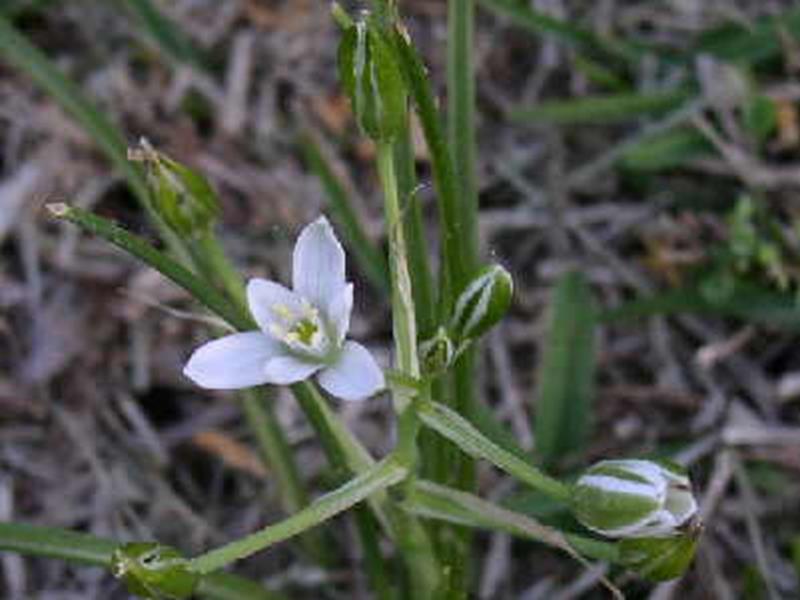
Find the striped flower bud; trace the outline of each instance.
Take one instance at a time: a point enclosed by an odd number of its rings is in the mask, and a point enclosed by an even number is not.
[[[495,264],[482,269],[458,297],[450,324],[450,331],[453,339],[459,344],[476,339],[499,321],[506,313],[511,303],[513,291],[513,281],[509,273],[502,266]]]
[[[199,574],[190,570],[188,561],[175,549],[155,542],[135,542],[122,545],[114,551],[111,561],[111,571],[114,576],[123,580],[131,594],[144,598],[179,600],[190,598],[200,578]]]
[[[677,533],[697,513],[697,506],[687,474],[676,465],[644,460],[606,460],[593,465],[575,483],[572,490],[572,509],[577,519],[588,528],[605,536],[619,538],[629,538],[658,537]]]

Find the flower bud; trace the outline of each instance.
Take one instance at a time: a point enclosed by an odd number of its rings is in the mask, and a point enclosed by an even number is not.
[[[443,327],[440,327],[434,337],[420,344],[420,359],[423,371],[430,374],[439,373],[446,370],[452,363],[455,357],[455,348],[452,341]]]
[[[509,273],[501,265],[492,265],[482,269],[458,297],[450,324],[450,331],[453,338],[458,343],[477,338],[498,322],[506,313],[510,305],[513,292],[513,281]]]
[[[628,538],[656,537],[674,534],[696,514],[697,508],[688,476],[679,466],[646,460],[606,460],[593,465],[573,485],[571,502],[574,515],[586,527],[607,537]]]
[[[342,84],[351,101],[354,114],[361,130],[367,135],[375,140],[384,141],[389,140],[403,127],[406,109],[406,90],[399,64],[395,58],[394,49],[379,28],[367,16],[346,30],[341,41],[338,54],[339,72]]]
[[[620,541],[618,545],[620,562],[646,579],[653,581],[664,581],[679,577],[686,571],[694,557],[701,530],[701,525],[694,526],[690,525],[685,532],[665,537],[629,538]]]
[[[190,570],[188,561],[173,548],[154,542],[136,542],[122,545],[114,551],[111,561],[111,572],[115,577],[123,579],[129,592],[140,597],[148,598],[178,600],[190,598],[200,578],[199,574]]]
[[[208,182],[204,177],[154,149],[146,140],[142,140],[139,148],[129,151],[129,159],[146,163],[148,170],[148,176],[153,192],[155,209],[170,228],[180,235],[185,237],[206,231],[214,224],[219,212],[219,208],[216,195]]]

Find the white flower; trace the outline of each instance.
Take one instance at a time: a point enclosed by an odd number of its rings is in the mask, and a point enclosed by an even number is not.
[[[697,504],[692,492],[689,478],[683,470],[676,465],[645,460],[625,459],[601,461],[589,468],[573,485],[572,499],[573,511],[578,520],[587,527],[606,536],[618,538],[640,537],[655,537],[676,534],[697,512]]]
[[[345,400],[360,400],[375,394],[385,386],[383,373],[368,350],[357,342],[345,340],[353,303],[353,285],[345,281],[345,254],[328,221],[322,216],[304,228],[297,241],[293,256],[293,290],[268,280],[252,279],[247,284],[247,299],[250,310],[260,330],[230,335],[207,343],[193,353],[184,369],[184,374],[202,387],[212,389],[238,389],[264,384],[292,384],[317,374],[320,385],[332,395]]]

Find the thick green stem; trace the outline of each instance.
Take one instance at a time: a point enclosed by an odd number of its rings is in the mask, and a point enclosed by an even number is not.
[[[190,563],[193,570],[202,574],[213,572],[241,559],[245,558],[270,546],[299,534],[325,521],[357,504],[372,495],[401,481],[406,477],[407,469],[393,460],[386,460],[335,490],[319,498],[306,508],[284,520],[245,537],[192,559]]]
[[[378,170],[384,194],[385,217],[389,240],[389,261],[391,268],[393,329],[397,370],[411,379],[417,379],[420,373],[417,349],[417,336],[413,294],[407,260],[408,254],[395,170],[394,148],[392,142],[379,142],[377,153]],[[398,536],[398,542],[408,563],[414,596],[423,599],[432,598],[439,584],[438,563],[424,527],[415,517],[398,512],[393,518],[393,528]],[[398,442],[395,451],[400,461],[411,470],[404,485],[409,487],[413,484],[417,459],[417,445],[419,422],[411,397],[408,392],[395,388],[393,392],[394,405],[398,416]]]

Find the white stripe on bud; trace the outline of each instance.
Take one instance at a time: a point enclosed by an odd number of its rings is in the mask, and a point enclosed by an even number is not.
[[[577,519],[588,528],[605,536],[618,538],[663,536],[676,533],[697,513],[697,504],[692,493],[689,479],[678,466],[643,460],[607,460],[593,465],[574,484],[572,494],[572,508]]]

